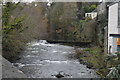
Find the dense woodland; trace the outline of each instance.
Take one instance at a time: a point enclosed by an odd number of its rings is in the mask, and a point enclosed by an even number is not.
[[[19,54],[22,50],[26,44],[26,43],[31,41],[34,40],[45,39],[43,38],[47,37],[47,29],[46,31],[47,25],[47,20],[44,16],[43,13],[44,15],[44,8],[46,7],[43,7],[45,4],[40,3],[38,7],[39,8],[35,8],[34,4],[32,4],[27,7],[26,6],[25,8],[26,4],[17,3],[17,4],[9,2],[7,4],[3,6],[3,17],[2,15],[3,21],[3,43],[2,41],[3,45],[3,56],[8,59],[13,59],[11,58]],[[40,15],[38,16],[34,17],[36,16],[34,15]],[[32,11],[33,10],[35,11]]]
[[[95,36],[96,32],[96,22],[97,24],[96,20],[92,20],[89,18],[85,18],[84,14],[88,12],[90,12],[94,10],[96,8],[97,4],[95,3],[91,4],[93,3],[87,5],[88,4],[83,3],[79,4],[75,3],[55,3],[57,4],[53,5],[49,12],[51,13],[47,16],[50,17],[47,19],[50,19],[49,22],[51,30],[50,29],[51,33],[51,38],[57,40],[61,40],[74,41],[83,42],[81,41],[90,42],[94,40],[95,40],[96,34]],[[88,7],[90,8],[88,9],[87,7]],[[88,6],[84,6],[86,5]],[[81,6],[83,7],[80,7]],[[89,33],[86,33],[87,32]]]
[[[97,30],[97,24],[96,20],[86,19],[85,18],[83,14],[87,13],[85,12],[90,12],[94,10],[95,9],[97,5],[96,3],[86,4],[88,6],[84,6],[80,8],[80,5],[85,5],[85,2],[84,4],[70,3],[56,3],[49,9],[45,9],[46,6],[43,6],[46,4],[38,4],[42,6],[40,6],[35,10],[30,14],[26,12],[25,12],[27,5],[25,8],[25,4],[17,3],[17,4],[8,2],[7,4],[3,6],[3,50],[5,57],[6,57],[5,53],[9,54],[12,56],[21,50],[23,48],[24,44],[25,43],[32,39],[42,39],[44,38],[39,35],[40,34],[47,37],[44,39],[61,40],[75,41],[94,42],[94,44],[97,39],[97,34],[96,36]],[[37,18],[33,19],[34,18],[29,16],[34,16],[34,14],[33,12],[37,10],[38,8],[39,10],[39,12],[36,12],[38,18],[38,14],[39,13],[44,17],[39,17],[42,19],[37,19]],[[43,34],[41,31],[44,29],[40,27],[43,26],[45,26],[46,32],[44,30]],[[40,20],[41,24],[37,24],[38,20]],[[46,34],[47,32],[50,36],[48,38]],[[34,4],[32,4],[27,7],[34,6]],[[46,11],[47,16],[43,15],[45,14]],[[34,29],[36,31],[33,31],[33,27]],[[39,28],[42,29],[42,30],[39,30]],[[31,9],[35,9],[34,7]],[[86,8],[89,7],[89,9]],[[82,9],[82,14],[81,12]],[[38,25],[40,26],[37,26]],[[11,54],[12,52],[12,55]]]

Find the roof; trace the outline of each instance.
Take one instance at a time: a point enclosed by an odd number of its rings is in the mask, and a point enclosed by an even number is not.
[[[106,6],[108,7],[120,2],[120,1],[118,2],[113,2]]]
[[[97,12],[97,7],[96,9],[91,12]]]
[[[87,14],[98,13],[96,12],[87,12],[89,13],[84,13]]]

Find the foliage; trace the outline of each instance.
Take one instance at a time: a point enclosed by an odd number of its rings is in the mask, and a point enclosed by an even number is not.
[[[10,34],[8,33],[12,31],[10,30],[17,29],[21,29],[22,27],[22,21],[26,18],[23,16],[21,17],[16,18],[12,21],[14,22],[9,23],[7,26],[3,26],[3,32],[4,36],[6,34]]]
[[[9,59],[17,54],[22,48],[24,44],[23,40],[24,41],[25,40],[19,39],[20,35],[21,32],[25,29],[27,28],[23,27],[22,23],[25,18],[25,16],[17,17],[16,17],[11,20],[10,21],[11,17],[12,11],[16,9],[18,5],[18,4],[13,3],[9,2],[7,2],[7,4],[3,6],[3,17],[2,15],[3,22],[3,26],[2,28],[3,32],[2,30],[3,36],[2,46],[3,50],[3,55],[4,57]]]
[[[114,67],[110,68],[110,71],[108,75],[106,76],[109,78],[116,78],[120,79],[120,64],[116,67]]]
[[[120,78],[120,73],[119,75],[120,71],[120,53],[112,54],[107,54],[107,55],[104,53],[103,53],[101,48],[89,48],[81,50],[76,50],[77,55],[76,55],[79,59],[81,62],[81,63],[86,64],[88,64],[86,65],[90,68],[94,68],[98,70],[96,71],[98,75],[99,74],[101,77],[106,78],[104,77],[111,78]]]
[[[110,70],[107,76],[107,78],[119,78],[120,80],[120,53],[115,53],[117,54],[111,54],[106,57],[107,65],[108,69]]]
[[[80,20],[80,24],[83,26],[84,25],[86,21],[84,20]]]
[[[95,5],[91,5],[90,8],[91,11],[97,8],[97,6]]]
[[[6,5],[3,6],[3,17],[2,15],[3,25],[6,26],[7,25],[10,17],[10,15],[13,9],[14,10],[17,6],[19,4],[10,3],[12,2],[7,2]]]
[[[87,13],[91,12],[97,8],[97,7],[94,3],[93,5],[89,5],[84,7],[85,13]]]
[[[50,35],[51,34],[50,38],[53,40],[53,39],[56,40],[66,40],[70,41],[85,42],[89,42],[96,41],[93,39],[96,39],[96,30],[95,30],[97,26],[96,27],[96,22],[94,21],[90,18],[85,18],[87,19],[81,18],[83,19],[78,19],[78,11],[77,13],[78,8],[83,8],[83,7],[86,8],[87,6],[87,5],[85,5],[80,4],[80,6],[82,5],[82,7],[81,7],[77,6],[79,7],[73,6],[77,4],[71,3],[73,4],[69,3],[70,4],[62,3],[55,3],[55,5],[51,7],[50,11],[48,15],[49,22],[49,26],[51,27]],[[92,10],[96,8],[96,4],[94,3],[90,3],[92,4],[88,5],[89,9],[88,7],[88,9]],[[83,10],[79,11],[79,13],[83,13],[85,11],[82,9]],[[81,14],[82,18],[83,17],[85,16]]]
[[[93,49],[89,48],[82,51],[87,51],[91,53],[92,54],[96,54],[99,50],[100,52],[99,48]]]
[[[86,17],[85,20],[87,22],[92,20],[92,18],[90,17]]]
[[[80,59],[83,61],[85,61],[85,62],[90,64],[90,66],[91,64],[93,68],[103,68],[105,66],[104,59],[105,58],[104,54],[101,53],[101,48],[87,48],[89,49],[85,49],[81,51],[77,51],[77,53],[76,51],[77,55],[79,58]]]
[[[100,46],[104,46],[104,36],[105,38],[104,31],[104,27],[106,27],[108,23],[108,19],[107,21],[108,17],[107,19],[107,14],[103,14],[99,15],[97,19],[98,23],[97,22],[98,26],[97,32],[98,38],[98,42]]]

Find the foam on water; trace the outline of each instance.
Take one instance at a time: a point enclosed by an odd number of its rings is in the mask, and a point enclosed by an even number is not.
[[[44,60],[44,62],[53,63],[57,63],[58,64],[63,63],[67,64],[69,62],[67,61],[56,61]]]
[[[38,53],[40,51],[30,51],[33,53]]]
[[[38,41],[33,41],[27,44],[29,46],[27,46],[25,51],[24,54],[22,54],[19,60],[18,59],[16,63],[13,64],[17,67],[23,71],[24,71],[25,74],[27,74],[27,76],[36,78],[51,78],[55,77],[56,78],[55,76],[50,76],[55,74],[55,72],[57,72],[56,75],[61,71],[63,71],[65,73],[71,75],[69,76],[65,76],[66,79],[66,77],[71,78],[80,78],[78,77],[84,78],[84,77],[88,78],[94,76],[92,77],[96,77],[96,75],[94,74],[89,74],[92,70],[87,68],[85,65],[81,64],[80,63],[79,61],[73,58],[72,60],[72,55],[75,53],[74,48],[75,47],[66,46],[58,44],[51,44],[49,43],[45,40],[40,40]],[[30,73],[27,72],[29,71]],[[93,71],[92,73],[94,73]]]

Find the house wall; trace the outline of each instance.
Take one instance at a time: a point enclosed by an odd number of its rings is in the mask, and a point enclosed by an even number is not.
[[[110,6],[109,7],[109,12],[108,23],[108,51],[112,51],[110,52],[113,53],[117,52],[117,47],[116,42],[117,44],[117,39],[115,37],[111,37],[110,34],[118,34],[118,3],[116,3]],[[110,48],[109,47],[111,46],[111,50],[109,50]]]
[[[120,35],[120,3],[119,1],[118,8],[118,32]]]

